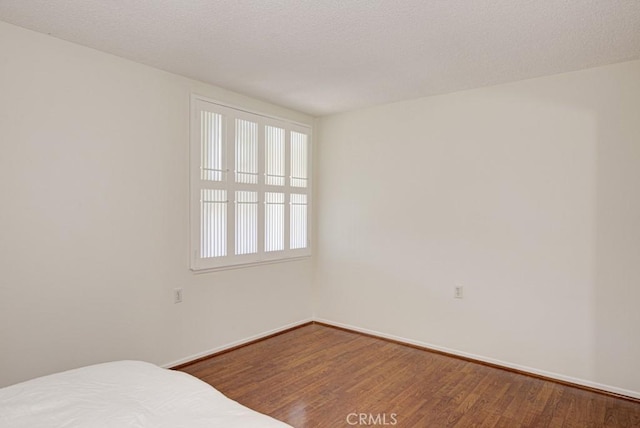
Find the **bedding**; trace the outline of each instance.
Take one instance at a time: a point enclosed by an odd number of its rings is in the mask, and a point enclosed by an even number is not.
[[[0,428],[33,428],[37,427],[56,428],[123,428],[127,427],[140,428],[212,428],[216,427],[235,428],[285,428],[290,426],[252,410],[228,398],[206,383],[186,373],[165,369],[140,361],[120,361],[90,366],[38,378],[0,389]]]

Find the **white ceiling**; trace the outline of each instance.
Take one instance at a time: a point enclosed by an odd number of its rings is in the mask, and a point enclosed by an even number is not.
[[[378,104],[506,82],[640,58],[640,0],[0,0],[0,20],[94,48],[317,116]]]

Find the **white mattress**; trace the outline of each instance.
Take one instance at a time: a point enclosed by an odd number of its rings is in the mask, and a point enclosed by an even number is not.
[[[0,389],[0,428],[40,427],[53,428],[112,428],[136,427],[173,428],[211,428],[215,427],[236,428],[282,428],[290,426],[254,411],[226,397],[209,385],[186,373],[164,369],[148,363],[137,361],[119,361],[86,367],[39,378]]]

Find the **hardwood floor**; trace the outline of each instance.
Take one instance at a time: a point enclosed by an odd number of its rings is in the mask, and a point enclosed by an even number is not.
[[[180,368],[209,383],[229,397],[249,407],[299,428],[367,426],[428,427],[640,427],[640,404],[438,354],[321,325],[313,324]]]

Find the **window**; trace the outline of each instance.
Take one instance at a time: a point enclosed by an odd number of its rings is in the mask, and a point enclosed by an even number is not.
[[[310,127],[233,108],[193,95],[191,110],[190,172],[191,176],[191,268],[195,271],[297,258],[310,255],[309,235],[311,190],[310,179]]]

